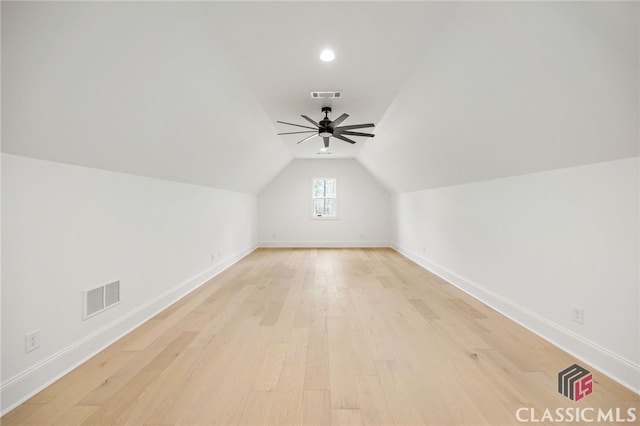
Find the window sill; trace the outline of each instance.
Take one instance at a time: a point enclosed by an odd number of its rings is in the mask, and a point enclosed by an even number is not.
[[[337,216],[310,216],[309,220],[337,220],[340,218]]]

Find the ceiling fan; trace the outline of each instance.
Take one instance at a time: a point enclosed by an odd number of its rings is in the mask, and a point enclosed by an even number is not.
[[[346,136],[353,136],[374,137],[374,134],[357,132],[351,130],[373,127],[376,126],[372,123],[341,126],[337,126],[350,116],[347,114],[343,114],[333,121],[328,118],[328,114],[332,111],[331,107],[323,107],[322,112],[326,115],[321,121],[317,122],[304,115],[300,116],[315,126],[313,127],[279,121],[276,122],[279,123],[304,128],[312,130],[281,133],[277,135],[283,135],[307,133],[316,133],[296,143],[298,144],[319,136],[323,138],[325,148],[329,147],[330,136],[352,144],[357,142]]]

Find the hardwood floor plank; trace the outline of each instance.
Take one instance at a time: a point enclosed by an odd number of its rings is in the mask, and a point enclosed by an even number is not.
[[[157,425],[161,424],[170,425],[175,425],[188,409],[193,400],[204,384],[208,377],[206,373],[211,364],[210,359],[211,353],[203,350],[197,360],[188,366],[184,374],[171,387],[170,393],[162,400],[160,405],[155,410],[146,413],[147,417],[144,424]],[[196,349],[190,349],[191,353],[195,353]]]
[[[249,426],[265,425],[268,423],[269,415],[273,398],[273,393],[266,391],[251,391],[247,397],[238,422],[237,425],[242,426],[244,425]]]
[[[307,351],[304,390],[329,390],[329,377],[330,373],[328,347],[328,340],[326,324],[326,316],[319,312],[313,319],[309,333],[309,341],[307,347]]]
[[[98,386],[87,392],[81,400],[77,403],[78,405],[101,406],[109,399],[123,388],[129,380],[137,374],[141,369],[145,367],[149,359],[149,355],[136,352],[122,352],[120,356],[126,358],[127,362],[121,365],[110,375],[105,378]]]
[[[141,394],[126,421],[126,424],[133,425],[140,425],[145,423],[151,414],[162,408],[163,404],[170,404],[173,397],[175,389],[182,387],[186,378],[193,365],[202,355],[203,351],[185,348],[179,354],[173,363],[161,372],[160,376]]]
[[[302,421],[302,411],[303,413],[302,399],[303,391],[301,386],[299,390],[279,390],[273,391],[273,400],[270,411],[268,425],[300,425]]]
[[[284,305],[284,302],[288,292],[288,288],[284,288],[276,287],[271,296],[271,300],[268,304],[265,311],[260,324],[262,326],[274,326],[277,322],[280,317],[281,312]]]
[[[33,424],[28,420],[36,415],[41,410],[47,405],[45,404],[37,404],[25,402],[14,409],[7,414],[2,417],[2,421],[0,423],[5,426],[18,425],[24,425]]]
[[[331,408],[342,409],[355,409],[359,408],[358,397],[355,376],[355,369],[350,342],[347,337],[347,331],[343,324],[349,319],[343,317],[328,318],[328,343],[330,372]]]
[[[424,319],[428,320],[435,319],[439,319],[439,315],[433,311],[433,309],[426,305],[424,301],[420,299],[408,299],[409,303],[421,314]]]
[[[309,336],[309,328],[292,328],[290,331],[287,348],[287,353],[285,358],[285,362],[290,363],[304,363],[306,359]]]
[[[388,405],[384,390],[378,376],[358,376],[356,379],[358,393],[358,397],[360,405],[360,410],[364,425],[378,425],[382,426],[395,424],[391,411]]]
[[[295,318],[298,305],[297,300],[299,290],[290,290],[288,298],[289,300],[285,302],[280,312],[280,316],[274,325],[273,332],[271,338],[271,342],[276,343],[284,343],[288,341]]]
[[[359,426],[363,425],[362,417],[359,409],[331,409],[331,425],[336,426]]]
[[[196,337],[197,333],[193,332],[183,332],[164,349],[149,363],[142,369],[145,371],[163,371],[179,356],[182,351],[186,349],[189,343]]]
[[[307,426],[325,426],[331,424],[331,413],[329,392],[326,390],[305,390],[303,393],[303,402],[302,425]]]
[[[60,417],[56,420],[53,424],[57,426],[63,426],[79,424],[83,423],[85,420],[95,413],[99,407],[97,406],[76,406],[78,405],[72,407],[68,410]]]
[[[116,393],[102,405],[90,416],[86,420],[81,423],[84,425],[119,425],[126,424],[128,418],[132,410],[134,409],[139,397],[160,375],[159,371],[141,371],[125,384],[126,392],[120,392]]]
[[[419,387],[414,378],[407,376],[400,366],[400,362],[396,361],[385,360],[376,362],[378,372],[378,376],[386,397],[387,402],[394,420],[394,424],[403,425],[425,425],[425,422],[418,408],[421,403],[422,395],[415,392]],[[408,383],[413,380],[415,383]]]
[[[88,370],[82,366],[77,369],[79,373],[73,381],[61,381],[53,384],[51,388],[60,388],[54,392],[58,395],[48,403],[41,407],[29,417],[25,418],[25,424],[46,424],[56,421],[81,400],[83,396],[98,384],[107,381],[111,374],[115,374],[130,364],[134,352],[115,354],[111,359],[102,361],[97,367]]]
[[[264,357],[264,359],[258,371],[254,386],[254,390],[259,391],[266,391],[276,389],[281,372],[288,350],[288,343],[270,343],[267,348]]]

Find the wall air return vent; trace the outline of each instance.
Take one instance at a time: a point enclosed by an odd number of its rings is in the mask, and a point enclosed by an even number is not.
[[[313,91],[315,92],[311,92],[311,97],[314,98],[340,98],[342,94],[341,93],[340,91]]]
[[[83,321],[102,312],[107,309],[120,303],[120,281],[118,280],[96,287],[91,288],[83,291]]]

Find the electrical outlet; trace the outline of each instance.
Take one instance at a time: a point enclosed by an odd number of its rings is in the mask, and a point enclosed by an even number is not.
[[[580,324],[584,324],[584,309],[580,307],[574,306],[572,308],[572,315],[573,321],[578,323]]]
[[[210,257],[212,263],[213,262],[215,261],[215,255],[213,252]]]
[[[40,330],[36,330],[32,332],[25,335],[25,353],[28,353],[40,347]]]
[[[218,259],[222,258],[221,257],[221,252],[219,251],[218,250],[217,255]]]

